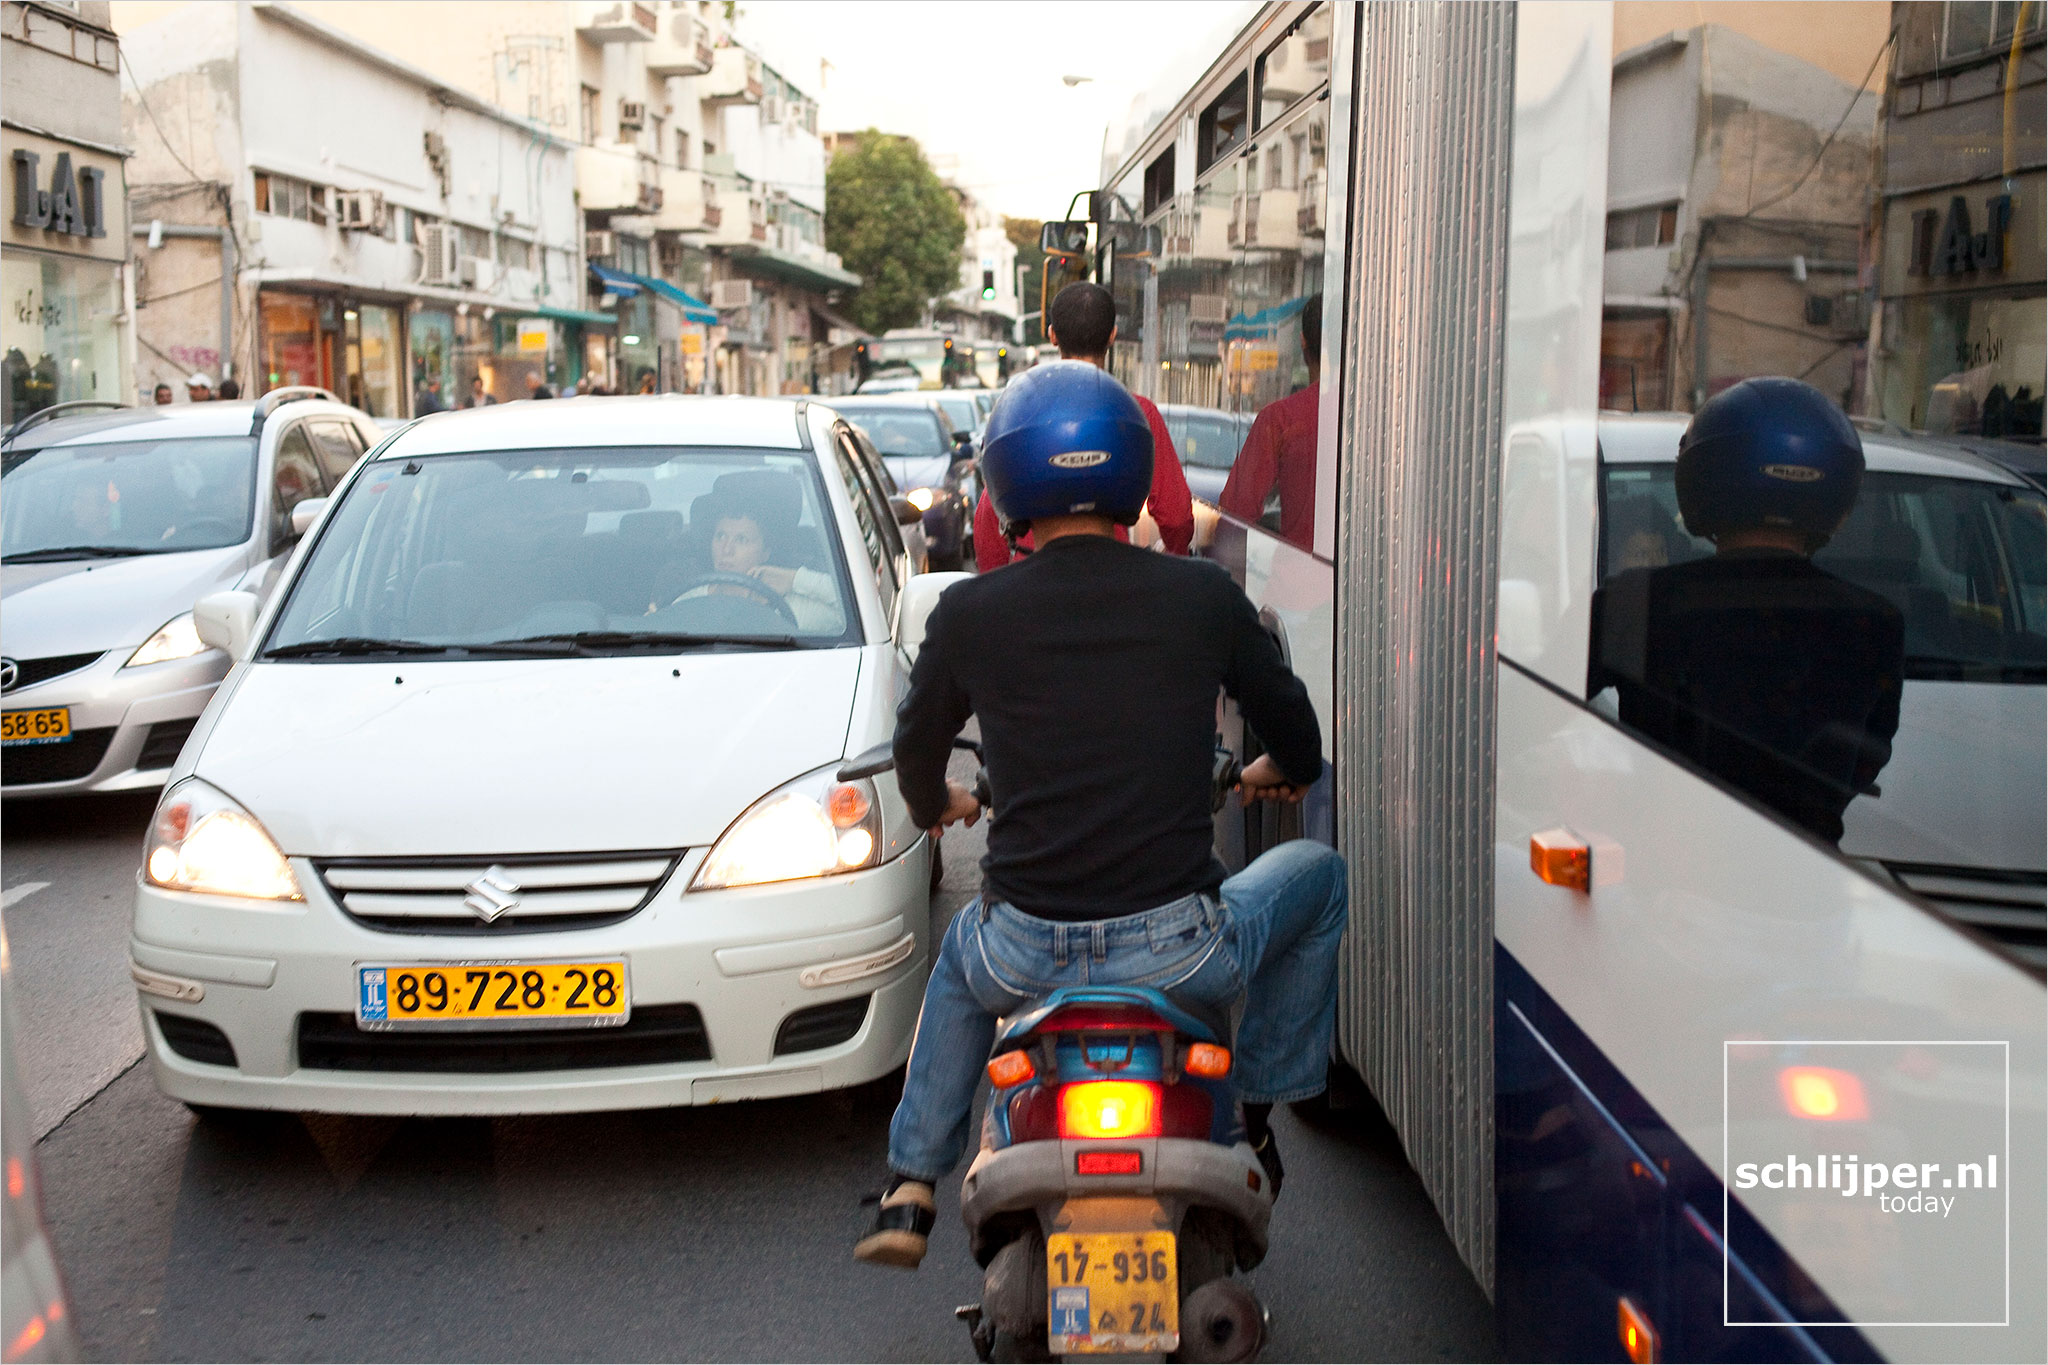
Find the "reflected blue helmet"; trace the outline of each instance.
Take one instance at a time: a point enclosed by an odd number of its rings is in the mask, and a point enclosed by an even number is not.
[[[1840,409],[1816,388],[1794,379],[1769,377],[1741,381],[1713,397],[1698,410],[1681,440],[1674,479],[1680,511],[1688,531],[1702,539],[1745,528],[1782,527],[1804,532],[1815,550],[1834,533],[1857,500],[1865,466],[1859,435]]]
[[[987,424],[980,461],[983,479],[996,514],[1006,528],[1043,517],[1074,513],[1098,513],[1127,525],[1136,522],[1152,486],[1153,438],[1144,412],[1127,390],[1103,369],[1084,361],[1061,361],[1038,366],[1013,379],[1004,390]]]

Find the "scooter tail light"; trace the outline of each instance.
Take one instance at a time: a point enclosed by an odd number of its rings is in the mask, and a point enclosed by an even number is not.
[[[1162,1107],[1161,1087],[1157,1083],[1138,1081],[1091,1081],[1062,1086],[1059,1105],[1059,1135],[1063,1138],[1082,1139],[1156,1137],[1161,1133]]]
[[[1009,1088],[1030,1080],[1035,1074],[1035,1066],[1028,1052],[1019,1049],[998,1055],[987,1063],[987,1073],[993,1085],[999,1088]]]

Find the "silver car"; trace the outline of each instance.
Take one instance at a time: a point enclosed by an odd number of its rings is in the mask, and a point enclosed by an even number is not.
[[[196,598],[230,588],[266,594],[325,494],[383,434],[369,417],[320,390],[295,387],[250,402],[216,402],[31,418],[15,427],[0,448],[0,695],[0,788],[8,797],[118,791],[159,786],[230,662],[199,640],[190,613]]]

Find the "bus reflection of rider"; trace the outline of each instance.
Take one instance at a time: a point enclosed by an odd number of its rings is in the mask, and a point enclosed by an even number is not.
[[[790,607],[799,628],[808,632],[836,633],[844,628],[844,619],[832,578],[808,567],[783,567],[769,563],[774,541],[787,538],[773,533],[787,530],[764,502],[714,495],[693,511],[694,518],[709,525],[711,566],[715,573],[750,577],[783,598]],[[708,583],[677,596],[677,602],[719,595],[733,595],[761,599],[742,584]]]
[[[1313,378],[1306,387],[1261,409],[1234,464],[1219,501],[1223,512],[1256,526],[1263,516],[1267,499],[1277,484],[1280,502],[1280,535],[1294,545],[1310,550],[1314,540],[1316,463],[1320,393],[1321,334],[1323,295],[1319,292],[1308,297],[1300,314],[1301,350]]]
[[[1740,382],[1703,405],[1682,438],[1675,476],[1679,507],[1688,531],[1717,545],[1713,557],[1678,564],[1628,569],[1607,580],[1595,595],[1588,694],[1616,688],[1622,723],[1681,754],[1831,845],[1840,842],[1846,806],[1872,784],[1889,759],[1899,716],[1904,646],[1904,616],[1888,599],[1825,572],[1810,559],[1841,525],[1856,501],[1865,466],[1859,439],[1843,414],[1820,392],[1793,379],[1763,378]]]

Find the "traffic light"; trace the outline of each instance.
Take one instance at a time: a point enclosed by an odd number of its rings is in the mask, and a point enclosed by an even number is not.
[[[985,301],[994,300],[996,296],[994,270],[983,270],[982,275],[982,283],[981,296]]]

